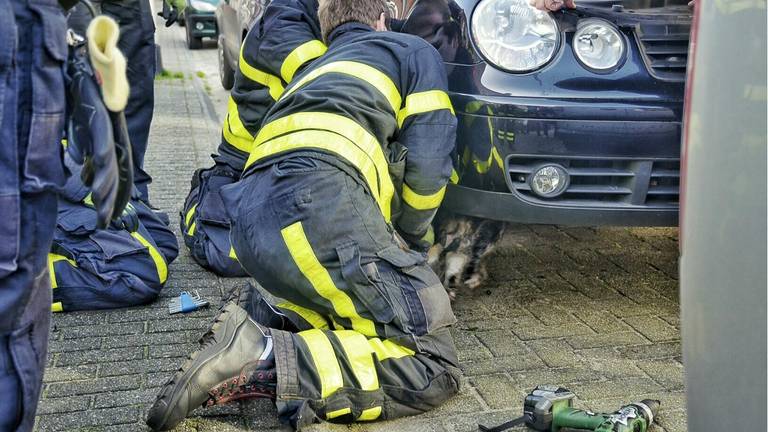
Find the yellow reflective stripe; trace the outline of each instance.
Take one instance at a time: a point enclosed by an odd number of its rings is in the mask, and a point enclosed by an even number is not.
[[[189,226],[190,222],[192,219],[195,213],[198,204],[196,204],[186,213],[185,218],[185,225],[188,226]]]
[[[274,75],[259,70],[248,64],[243,55],[243,49],[245,45],[244,43],[241,47],[239,59],[239,67],[242,74],[249,79],[262,85],[268,88],[270,95],[274,100],[278,100],[283,92],[284,88],[280,78]]]
[[[238,256],[237,258],[236,252],[233,247],[231,247],[229,253],[228,257],[236,261],[239,261]]]
[[[60,261],[66,261],[70,263],[74,267],[78,267],[75,261],[59,254],[49,253],[48,256],[48,261],[49,277],[52,289],[58,288],[58,285],[55,273],[55,269],[54,264]]]
[[[315,311],[303,307],[286,301],[287,302],[282,302],[276,305],[277,308],[293,311],[313,327],[317,329],[330,329],[327,320],[321,315]]]
[[[329,420],[345,415],[351,414],[351,408],[347,407],[342,409],[337,410],[326,413],[326,419]]]
[[[338,61],[323,65],[314,69],[285,91],[280,98],[285,98],[303,86],[322,75],[330,73],[336,73],[348,75],[367,83],[372,86],[387,99],[395,115],[401,110],[402,98],[398,89],[394,82],[384,73],[373,67],[363,63],[351,61]]]
[[[377,390],[379,387],[379,382],[373,359],[372,349],[368,342],[367,338],[361,334],[350,330],[333,331],[342,346],[353,373],[357,380],[359,389],[368,391]]]
[[[287,83],[291,82],[297,70],[305,63],[319,57],[325,53],[327,48],[320,40],[311,40],[295,48],[285,59],[281,67],[281,75],[284,81]]]
[[[454,169],[452,169],[452,171],[450,179],[450,183],[454,184],[458,184],[460,179],[459,176],[458,172]]]
[[[363,410],[360,416],[357,420],[360,421],[370,421],[375,420],[381,415],[382,407],[380,406],[375,407]]]
[[[92,194],[90,193],[89,192],[83,200],[83,203],[90,206],[95,206],[95,205],[92,199]]]
[[[254,148],[246,164],[246,168],[262,158],[292,149],[298,149],[302,147],[310,147],[321,148],[320,144],[298,145],[299,137],[293,134],[279,145],[275,143],[275,137],[299,131],[312,130],[333,132],[349,141],[352,146],[338,139],[325,139],[322,143],[329,150],[343,157],[360,171],[366,180],[384,215],[385,219],[389,222],[391,201],[394,189],[388,169],[388,165],[381,146],[375,136],[353,120],[341,115],[318,112],[300,112],[280,118],[264,125],[257,135]],[[369,172],[371,163],[375,172]]]
[[[412,190],[405,182],[403,185],[403,199],[408,205],[417,210],[431,210],[439,207],[445,194],[446,188],[445,186],[435,193],[428,195],[421,195]]]
[[[131,235],[139,241],[143,245],[147,248],[151,257],[155,264],[157,270],[160,283],[164,283],[167,279],[167,271],[168,273],[167,265],[164,258],[159,251],[138,232],[132,232]]]
[[[293,259],[302,273],[312,285],[318,294],[330,302],[338,315],[351,321],[353,329],[365,335],[376,336],[375,326],[373,322],[358,315],[352,300],[347,294],[336,287],[329,273],[322,265],[314,253],[307,238],[301,222],[297,222],[281,230],[281,234]]]
[[[389,340],[383,340],[376,338],[368,340],[369,344],[379,360],[379,361],[383,361],[387,359],[393,358],[397,359],[408,356],[412,356],[416,353],[414,351]]]
[[[377,181],[373,181],[373,174],[366,178],[368,185],[377,200],[386,220],[389,221],[390,207],[395,188],[389,175],[389,167],[380,143],[371,133],[351,119],[337,114],[317,112],[299,112],[272,121],[263,126],[256,137],[255,148],[245,165],[247,167],[261,158],[260,153],[265,151],[260,149],[261,145],[281,135],[308,129],[332,132],[341,136],[351,142],[353,146],[337,139],[332,141],[336,149],[332,151],[346,158],[345,154],[352,152],[349,148],[356,147],[361,150],[368,160],[364,162],[360,156],[346,159],[365,176],[368,166],[372,162]],[[293,138],[287,141],[293,143]]]
[[[63,306],[61,302],[56,302],[52,304],[52,312],[63,312]]]
[[[401,128],[406,118],[412,115],[421,114],[426,112],[435,111],[446,109],[455,115],[455,112],[449,97],[443,90],[432,90],[429,91],[414,93],[407,96],[405,102],[405,107],[398,112],[398,126]]]
[[[228,111],[222,127],[222,133],[227,143],[244,152],[250,152],[253,145],[253,137],[243,124],[239,114],[238,106],[231,96],[228,103]]]
[[[342,373],[332,346],[326,335],[321,330],[315,329],[298,333],[298,336],[302,338],[308,347],[321,383],[321,397],[325,398],[331,395],[343,386],[343,380]]]
[[[190,236],[194,235],[194,234],[196,230],[196,220],[189,228],[189,229],[187,232],[188,235]]]

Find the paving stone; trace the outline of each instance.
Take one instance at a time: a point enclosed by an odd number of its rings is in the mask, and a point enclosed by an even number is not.
[[[138,418],[138,412],[136,408],[132,407],[121,407],[99,410],[92,410],[46,415],[39,416],[36,426],[36,430],[41,432],[54,431],[63,431],[92,426],[101,426],[123,424],[136,422]]]
[[[90,407],[92,398],[89,394],[88,396],[54,398],[47,398],[41,399],[38,405],[37,413],[38,415],[62,413],[87,410]]]
[[[493,330],[495,331],[476,332],[475,335],[492,354],[497,357],[522,355],[526,355],[529,351],[523,343],[519,341],[511,331],[507,330]]]
[[[616,333],[605,333],[594,335],[589,335],[569,337],[565,339],[572,348],[576,349],[615,346],[634,345],[647,344],[648,342],[643,336],[633,331]]]
[[[59,353],[56,363],[56,367],[108,362],[113,361],[119,361],[131,359],[141,359],[144,355],[144,349],[141,347],[133,348],[105,349],[96,350],[82,351],[63,353]]]
[[[666,343],[658,343],[646,346],[635,346],[619,348],[619,351],[628,358],[635,359],[647,359],[673,357],[679,356],[681,353],[681,347],[679,342],[670,342]]]
[[[505,374],[495,374],[493,375],[482,375],[472,377],[470,381],[472,385],[483,399],[486,404],[492,409],[504,409],[508,407],[510,402],[510,398],[519,393],[521,397],[525,395],[525,392],[521,391],[510,377]]]
[[[177,332],[171,332],[146,334],[126,335],[103,338],[103,348],[114,348],[140,346],[155,345],[153,346],[161,345],[187,343],[196,341],[201,336],[201,332],[193,331],[181,331]]]
[[[196,349],[198,345],[189,343],[187,344],[165,345],[154,345],[149,347],[149,358],[176,358],[185,357]]]
[[[125,375],[125,376],[102,378],[86,381],[76,381],[65,383],[54,383],[49,385],[46,392],[46,396],[51,398],[108,392],[113,392],[121,390],[137,389],[141,385],[142,379],[142,375]]]
[[[443,423],[448,430],[452,432],[477,432],[479,423],[489,427],[493,427],[518,417],[522,414],[522,398],[518,401],[510,401],[511,409],[500,411],[467,414],[455,416],[446,419]],[[523,429],[517,428],[511,431],[518,431]]]
[[[490,351],[477,337],[475,332],[465,331],[454,328],[452,332],[457,350],[459,361],[478,359],[489,359],[493,356]]]
[[[526,394],[539,385],[561,385],[567,388],[570,383],[590,382],[599,380],[603,377],[597,372],[583,367],[573,367],[569,368],[555,369],[544,368],[512,372],[509,374],[519,388]]]
[[[175,332],[187,330],[198,330],[201,336],[211,325],[211,320],[208,318],[193,318],[190,316],[181,317],[172,319],[164,319],[157,321],[151,321],[149,327],[149,332]]]
[[[527,344],[548,367],[555,368],[572,367],[582,363],[581,358],[576,354],[571,346],[563,340],[549,340],[542,340],[528,341]]]
[[[102,338],[81,338],[79,339],[70,339],[53,341],[49,343],[49,352],[52,353],[67,352],[89,350],[96,350],[102,347]]]
[[[95,399],[94,408],[107,408],[123,406],[136,405],[153,401],[157,395],[157,389],[134,389],[136,390],[122,391],[111,391],[107,393],[96,395]]]
[[[638,316],[634,317],[628,317],[624,321],[640,333],[650,340],[656,342],[662,341],[679,340],[680,336],[679,332],[677,329],[666,322],[655,316]]]
[[[43,382],[48,383],[63,381],[67,381],[82,380],[92,378],[96,378],[97,374],[97,365],[93,364],[86,365],[67,367],[50,367],[46,369]]]
[[[59,327],[64,339],[77,339],[98,336],[109,336],[126,335],[143,333],[145,325],[143,322],[134,322],[132,323],[106,324],[75,326],[61,326]]]
[[[633,396],[661,390],[662,389],[659,385],[649,378],[637,377],[628,377],[620,379],[614,379],[606,381],[579,383],[571,384],[569,389],[578,395],[580,399],[587,401],[591,400],[617,397],[633,399]]]
[[[489,359],[491,360],[467,361],[461,364],[461,368],[467,376],[482,375],[532,369],[545,365],[534,353],[529,354],[515,356]]]
[[[616,333],[632,330],[630,326],[619,319],[607,310],[594,310],[581,308],[581,309],[573,311],[574,315],[588,326],[597,333]]]
[[[558,325],[544,325],[544,324],[528,327],[514,327],[511,329],[519,339],[523,340],[530,340],[548,338],[557,338],[576,335],[587,334],[591,334],[594,332],[583,323],[578,322],[576,323]]]
[[[637,366],[663,387],[668,390],[684,390],[684,373],[683,366],[679,361],[668,359],[662,360],[636,361]]]
[[[181,362],[175,358],[160,358],[156,359],[135,360],[131,361],[105,363],[100,365],[99,376],[104,377],[144,373],[164,372],[176,370],[180,366]]]

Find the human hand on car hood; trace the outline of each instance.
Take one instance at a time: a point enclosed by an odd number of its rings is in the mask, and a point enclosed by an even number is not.
[[[573,9],[576,7],[575,0],[529,0],[529,4],[539,10],[545,11],[549,12],[549,11],[553,12],[558,11],[564,8]]]

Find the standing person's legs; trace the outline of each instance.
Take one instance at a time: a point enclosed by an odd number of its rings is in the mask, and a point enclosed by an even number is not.
[[[128,131],[133,150],[134,176],[134,183],[141,194],[143,201],[149,202],[148,187],[152,180],[148,173],[144,172],[144,159],[147,147],[150,128],[153,116],[154,104],[155,47],[154,37],[155,29],[148,0],[105,0],[102,4],[102,12],[116,20],[120,26],[120,38],[118,44],[127,61],[127,75],[131,93],[125,111]]]
[[[47,275],[46,257],[49,249],[56,217],[56,194],[51,191],[62,183],[64,174],[60,155],[64,108],[63,63],[66,57],[65,21],[57,2],[40,0],[35,2],[0,0],[0,9],[8,12],[0,13],[0,143],[0,226],[0,386],[5,396],[0,406],[0,431],[28,431],[32,429],[45,364],[50,320],[51,293]]]

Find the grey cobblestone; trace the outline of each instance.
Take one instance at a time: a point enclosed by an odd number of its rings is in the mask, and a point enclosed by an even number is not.
[[[521,414],[523,396],[538,384],[561,384],[576,392],[579,406],[609,411],[634,400],[649,397],[662,399],[661,425],[653,431],[685,432],[685,403],[680,348],[677,276],[677,230],[653,228],[600,228],[511,225],[488,262],[489,279],[476,291],[460,291],[453,305],[458,321],[453,331],[465,380],[461,394],[433,412],[421,416],[387,422],[344,426],[321,424],[306,429],[310,432],[363,432],[386,431],[451,432],[476,431],[478,422],[497,424]],[[54,317],[46,381],[35,430],[148,431],[142,422],[159,386],[168,380],[210,324],[221,295],[244,279],[223,280],[197,267],[182,244],[182,253],[170,268],[169,281],[159,300],[151,305],[120,310],[58,314]],[[215,72],[215,50],[185,51],[181,29],[157,27],[166,68],[186,72],[185,80],[164,80],[156,82],[156,108],[145,169],[153,175],[152,201],[171,216],[172,228],[178,233],[178,215],[193,169],[210,164],[209,155],[219,143],[220,125],[210,119],[223,113],[228,95],[219,89],[214,77],[204,78],[213,89],[210,95],[217,113],[208,112],[201,79],[193,75],[202,58]],[[286,431],[277,421],[275,407],[268,401],[251,401],[209,410],[198,410],[176,431]],[[191,314],[170,316],[166,308],[170,299],[185,290],[198,290],[213,306]]]

